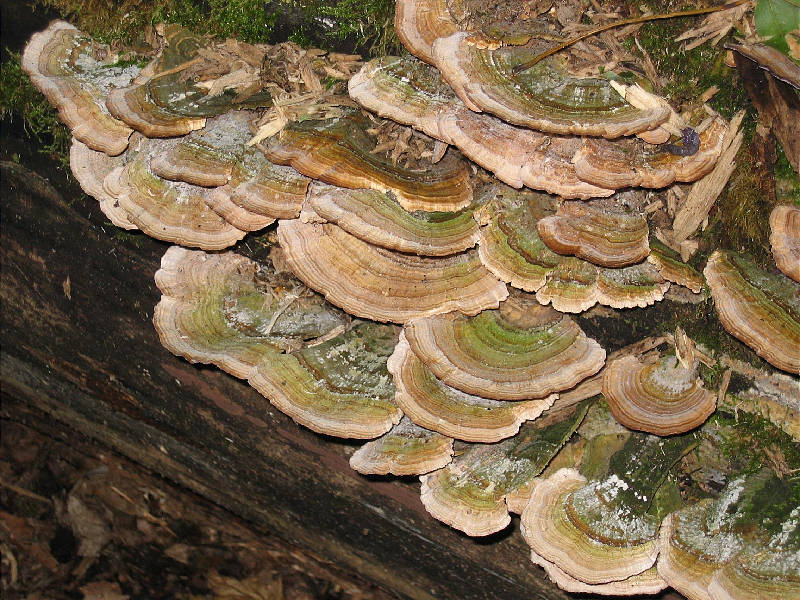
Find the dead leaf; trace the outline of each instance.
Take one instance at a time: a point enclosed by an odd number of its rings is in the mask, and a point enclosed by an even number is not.
[[[207,581],[208,585],[215,598],[230,600],[284,600],[283,585],[280,577],[268,578],[255,576],[240,580],[230,577],[224,577],[214,571],[209,574]]]
[[[71,281],[69,276],[68,274],[66,278],[62,283],[62,287],[65,297],[69,300],[71,300]]]
[[[92,582],[78,588],[84,593],[84,600],[128,600],[129,596],[121,593],[120,585],[115,582]]]

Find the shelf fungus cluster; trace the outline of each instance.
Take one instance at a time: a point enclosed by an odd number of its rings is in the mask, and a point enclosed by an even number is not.
[[[714,252],[702,275],[650,235],[651,189],[698,180],[713,170],[730,126],[717,115],[683,131],[680,144],[666,144],[678,117],[663,99],[634,100],[608,77],[577,77],[556,59],[530,65],[542,40],[493,26],[474,0],[398,0],[394,27],[412,55],[370,60],[289,45],[261,46],[210,40],[175,26],[161,28],[162,48],[143,68],[123,61],[60,20],[32,38],[22,64],[74,133],[70,164],[77,180],[113,223],[171,243],[154,278],[162,294],[152,319],[165,348],[193,363],[212,364],[253,386],[273,406],[317,433],[366,441],[350,458],[352,468],[365,475],[421,476],[421,504],[437,519],[471,536],[485,536],[506,528],[517,512],[533,558],[559,586],[571,592],[618,595],[656,594],[670,585],[692,598],[800,597],[796,485],[769,472],[704,486],[705,500],[680,488],[676,468],[712,437],[704,424],[726,392],[705,388],[700,367],[681,335],[645,340],[608,355],[580,315],[597,304],[612,309],[644,308],[662,300],[672,283],[699,295],[707,281],[723,326],[778,369],[800,373],[797,209],[781,206],[771,216],[773,253],[783,275],[762,271],[734,252]],[[268,226],[269,258],[257,262],[226,249]],[[770,485],[785,491],[785,502],[770,513],[762,499]],[[677,345],[675,356],[662,348],[667,337]]]

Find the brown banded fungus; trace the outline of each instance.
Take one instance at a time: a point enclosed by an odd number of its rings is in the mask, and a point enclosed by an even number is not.
[[[194,362],[212,363],[235,376],[245,378],[277,408],[302,424],[320,433],[342,437],[369,438],[381,435],[400,419],[401,413],[393,402],[394,388],[385,366],[386,360],[396,342],[397,333],[393,327],[366,323],[345,331],[348,318],[291,277],[276,274],[243,257],[230,253],[214,255],[173,247],[164,256],[155,280],[164,294],[154,313],[154,323],[165,348]],[[334,355],[338,360],[326,360]]]
[[[34,84],[58,110],[60,119],[66,124],[75,138],[92,149],[112,155],[119,155],[127,148],[132,129],[109,114],[104,105],[105,97],[112,89],[128,85],[139,72],[139,68],[135,66],[122,68],[110,66],[110,62],[98,60],[95,53],[100,54],[100,48],[73,26],[63,21],[53,21],[44,31],[34,34],[26,46],[21,58],[21,66]]]
[[[697,152],[688,156],[678,156],[658,146],[649,146],[635,139],[619,140],[613,144],[597,139],[586,139],[573,160],[576,174],[582,180],[604,188],[615,189],[634,186],[657,188],[668,186],[674,182],[690,182],[701,178],[713,169],[722,149],[723,140],[728,128],[722,119],[716,117],[700,135],[700,145]]]
[[[356,238],[334,224],[303,223],[299,220],[281,220],[278,229],[279,241],[291,269],[306,284],[324,294],[329,301],[362,318],[403,323],[413,318],[457,310],[470,314],[496,307],[508,294],[506,287],[481,265],[476,252],[470,251],[446,257],[431,258],[405,254],[376,247]]]
[[[458,30],[457,24],[452,18],[448,9],[447,0],[397,0],[395,7],[394,27],[398,37],[407,50],[424,61],[433,64],[433,42],[440,37],[449,36]]]
[[[537,230],[537,223],[541,218],[554,214],[558,203],[554,197],[544,194],[498,186],[494,192],[485,210],[480,211],[478,217],[481,225],[479,247],[480,260],[494,274],[514,287],[531,292],[536,291],[543,286],[548,276],[564,259],[550,250],[540,239]]]
[[[800,284],[783,275],[762,271],[747,258],[733,252],[717,250],[712,254],[704,271],[720,320],[727,331],[749,346],[760,356],[778,368],[796,374],[800,373]]]
[[[459,32],[445,38],[440,38],[434,42],[434,63],[462,101],[473,111],[491,113],[510,123],[549,133],[589,135],[613,138],[653,129],[668,119],[670,111],[663,107],[641,110],[627,103],[611,86],[608,80],[593,78],[577,79],[560,72],[545,61],[517,74],[513,69],[537,55],[535,50],[520,46],[480,47],[471,41],[469,33]]]
[[[443,382],[467,393],[500,400],[521,400],[545,397],[552,393],[571,388],[601,369],[605,360],[605,351],[592,339],[587,337],[571,318],[539,304],[531,298],[514,295],[501,304],[499,309],[484,311],[473,317],[451,313],[413,320],[406,324],[405,335],[415,355]]]
[[[737,598],[752,600],[763,598],[800,598],[800,510],[792,498],[798,484],[779,478],[768,468],[755,473],[731,479],[717,499],[707,498],[673,513],[664,520],[660,534],[661,552],[658,563],[658,571],[672,587],[693,600],[719,600]]]
[[[782,272],[796,281],[800,283],[800,207],[787,205],[782,205],[774,208],[770,215],[770,225],[771,231],[770,240],[773,256],[778,267]]]
[[[216,187],[224,185],[230,181],[234,165],[240,160],[245,150],[245,145],[251,136],[248,124],[251,116],[243,111],[233,111],[208,119],[204,128],[177,139],[173,145],[165,147],[165,151],[152,157],[150,164],[151,171],[162,178],[207,187]]]
[[[276,135],[263,143],[262,148],[268,159],[279,164],[292,166],[306,176],[334,185],[355,189],[364,188],[393,193],[402,207],[409,211],[456,211],[469,205],[473,197],[466,164],[450,152],[438,163],[421,168],[407,168],[394,164],[388,159],[372,152],[374,145],[365,131],[371,126],[366,118],[355,112],[349,112],[343,116],[326,120],[309,120],[287,125]]]
[[[555,393],[542,399],[517,402],[504,402],[469,394],[449,386],[438,379],[413,352],[402,333],[400,340],[387,364],[389,371],[393,374],[396,390],[395,400],[404,413],[420,426],[460,440],[483,443],[495,442],[516,434],[524,421],[534,419],[551,406],[556,397]]]
[[[349,462],[351,467],[359,473],[367,475],[385,475],[390,473],[399,476],[418,475],[442,468],[453,459],[453,439],[423,428],[411,421],[406,415],[391,430],[379,438],[366,443],[352,455]]]
[[[248,95],[246,99],[239,99],[235,89],[226,89],[218,93],[209,93],[192,74],[202,73],[205,63],[213,63],[210,53],[200,51],[208,42],[207,38],[192,33],[178,25],[167,25],[164,29],[164,50],[148,68],[148,76],[143,76],[134,81],[130,86],[113,90],[106,99],[106,105],[110,113],[134,129],[149,137],[170,137],[184,135],[205,126],[207,118],[227,112],[232,108],[246,108],[252,106],[268,106],[271,102],[270,94],[262,91]],[[208,65],[213,69],[219,67]]]
[[[649,512],[657,491],[665,480],[669,470],[696,442],[694,436],[680,436],[664,439],[634,433],[611,458],[608,476],[590,482],[574,469],[562,469],[547,479],[536,483],[529,502],[522,514],[523,535],[535,553],[554,564],[573,578],[592,585],[624,580],[650,569],[655,563],[659,550],[657,535],[660,518]]]
[[[393,250],[425,256],[446,256],[472,248],[478,242],[478,227],[472,216],[472,211],[468,209],[453,213],[408,212],[386,194],[375,190],[354,190],[321,184],[314,184],[308,192],[308,201],[316,214],[362,240],[374,245]]]
[[[554,563],[547,560],[531,550],[531,561],[544,569],[550,579],[560,588],[568,592],[575,593],[607,595],[616,596],[636,596],[657,594],[670,586],[661,578],[657,571],[656,567],[652,567],[640,573],[619,581],[614,581],[598,584],[589,584],[573,577],[564,571]]]
[[[208,250],[219,250],[230,246],[244,237],[246,232],[233,226],[209,208],[205,201],[208,189],[180,182],[172,182],[156,176],[149,170],[149,162],[152,155],[158,153],[165,141],[142,138],[135,148],[128,152],[134,155],[118,174],[117,183],[108,182],[105,189],[118,188],[118,203],[127,214],[129,220],[144,232],[157,239]],[[112,171],[106,179],[113,177],[118,173]]]
[[[493,173],[502,181],[518,189],[522,185],[571,198],[590,198],[612,195],[612,191],[581,181],[576,174],[571,159],[582,143],[578,138],[555,136],[512,126],[493,116],[475,113],[467,109],[442,79],[437,70],[410,57],[382,57],[367,63],[349,82],[349,94],[364,107],[382,116],[413,127],[440,141],[456,146],[470,159]]]
[[[649,253],[648,235],[649,231],[646,219],[642,213],[628,210],[612,199],[586,202],[563,202],[555,215],[538,220],[537,227],[540,238],[552,250],[560,254],[574,255],[600,266],[611,267],[621,267],[640,262],[646,258]]]
[[[103,152],[93,150],[73,136],[70,152],[70,168],[75,178],[79,183],[84,192],[98,200],[101,210],[113,224],[121,228],[129,230],[137,229],[136,225],[130,222],[126,212],[119,204],[116,198],[105,189],[103,185],[104,180],[114,169],[121,168],[124,163],[124,155],[110,156]]]
[[[588,402],[580,405],[566,418],[558,422],[539,426],[536,421],[525,423],[516,436],[495,444],[476,444],[458,456],[445,468],[421,477],[421,499],[427,511],[439,520],[471,536],[484,536],[501,530],[509,524],[510,518],[507,498],[530,484],[542,471],[579,425],[588,408]]]
[[[689,289],[696,294],[701,292],[704,284],[703,275],[681,260],[680,255],[660,242],[652,240],[650,244],[650,253],[647,258],[648,262],[655,266],[664,279],[685,287]]]
[[[632,355],[608,363],[604,372],[603,383],[603,393],[615,418],[626,427],[663,436],[689,431],[702,424],[716,408],[716,394],[705,389],[695,372],[677,363],[677,359],[672,356],[663,357],[650,364],[644,364]]]

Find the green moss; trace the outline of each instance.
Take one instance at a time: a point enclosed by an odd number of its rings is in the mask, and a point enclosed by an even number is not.
[[[777,158],[774,168],[776,187],[776,200],[778,204],[793,204],[800,207],[800,178],[793,169],[787,158],[782,146],[778,143],[777,150]]]
[[[9,53],[9,58],[0,65],[0,117],[5,120],[21,119],[28,135],[37,142],[40,152],[57,157],[62,165],[67,165],[71,138],[69,130],[59,121],[57,112],[39,91],[35,89],[27,75],[22,71],[19,53]]]
[[[680,34],[697,24],[702,17],[697,17],[693,20],[685,18],[663,20],[650,22],[642,26],[638,36],[640,43],[652,59],[658,73],[669,78],[662,91],[678,108],[685,102],[694,100],[698,95],[715,84],[720,89],[709,102],[710,106],[727,118],[731,117],[739,110],[750,106],[750,100],[744,87],[736,82],[737,78],[735,70],[726,66],[724,61],[725,53],[721,42],[714,46],[707,42],[687,52],[681,48],[682,43],[674,41]],[[659,4],[652,7],[656,13],[695,7],[668,6]],[[631,43],[628,48],[636,53],[636,45]]]
[[[160,23],[178,23],[190,29],[222,38],[231,37],[250,43],[274,43],[290,39],[304,46],[318,46],[366,52],[372,56],[379,54],[397,52],[399,48],[393,29],[393,0],[251,0],[117,0],[110,2],[99,0],[37,0],[40,4],[57,10],[74,22],[81,30],[105,42],[118,42],[126,45],[143,46],[146,27]]]

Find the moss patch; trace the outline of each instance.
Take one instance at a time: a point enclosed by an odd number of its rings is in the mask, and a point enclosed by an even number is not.
[[[8,58],[0,67],[0,118],[10,121],[21,119],[26,132],[31,139],[35,140],[40,152],[57,158],[63,166],[67,166],[71,136],[70,131],[59,121],[57,112],[34,86],[21,67],[19,53],[9,53]]]

